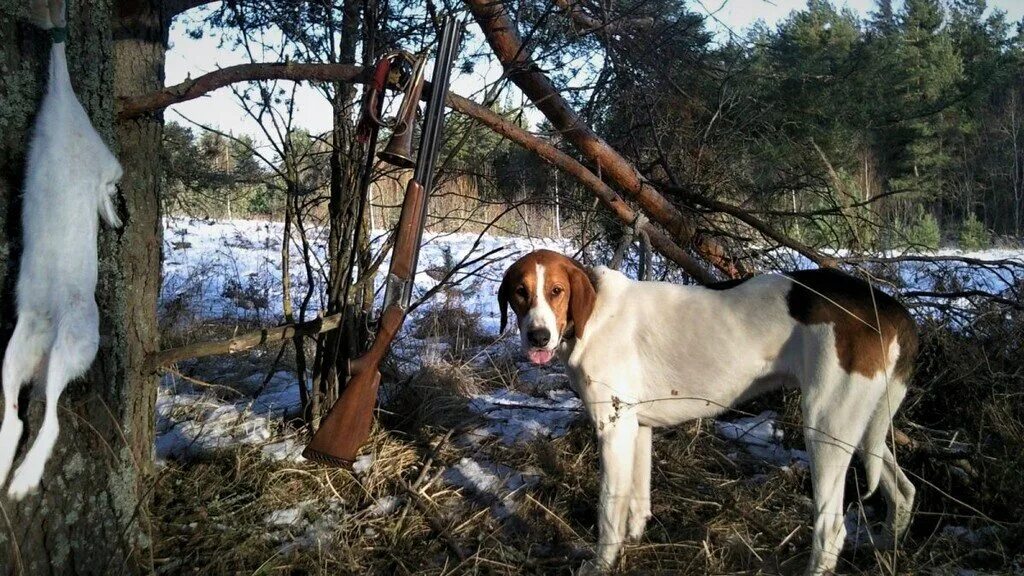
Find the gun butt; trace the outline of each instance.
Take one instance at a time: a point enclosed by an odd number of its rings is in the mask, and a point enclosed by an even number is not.
[[[320,426],[303,452],[305,458],[328,465],[339,467],[347,467],[353,463],[361,447],[369,436],[381,376],[379,371],[374,369],[364,371],[352,377],[338,400],[321,422]]]

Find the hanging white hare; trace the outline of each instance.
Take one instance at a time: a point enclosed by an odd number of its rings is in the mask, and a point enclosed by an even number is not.
[[[34,377],[45,390],[46,403],[45,416],[34,443],[15,472],[7,493],[16,500],[37,488],[59,433],[58,400],[69,381],[84,375],[96,356],[99,340],[97,307],[94,295],[98,276],[97,232],[100,215],[112,228],[121,226],[113,202],[117,183],[123,174],[121,166],[92,125],[89,118],[73,92],[66,61],[64,34],[65,19],[63,0],[45,2],[34,0],[31,4],[33,21],[42,28],[54,30],[47,89],[37,116],[29,148],[23,203],[23,248],[17,285],[17,324],[4,356],[2,375],[4,398],[3,420],[0,429],[0,487],[7,479],[24,426],[18,416],[18,393]]]

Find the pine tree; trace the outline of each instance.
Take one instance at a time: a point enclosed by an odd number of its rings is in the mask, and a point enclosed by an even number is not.
[[[899,132],[902,142],[898,142],[897,186],[915,190],[924,198],[939,198],[943,191],[943,171],[949,163],[948,151],[943,146],[947,120],[942,111],[956,99],[956,87],[962,78],[963,70],[949,34],[943,27],[944,13],[939,0],[907,0],[900,19],[901,40],[898,49],[899,76],[894,87],[902,113]]]

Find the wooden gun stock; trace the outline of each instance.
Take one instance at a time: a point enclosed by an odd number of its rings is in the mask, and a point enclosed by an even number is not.
[[[401,327],[405,317],[404,311],[396,304],[385,309],[380,321],[380,330],[375,341],[366,354],[351,363],[352,375],[339,399],[322,420],[319,428],[303,452],[305,458],[336,466],[350,465],[354,461],[359,450],[369,436],[381,376],[379,370],[380,363],[386,355],[391,343]]]
[[[452,63],[456,53],[461,27],[450,14],[445,19],[433,76],[433,90],[428,100],[414,178],[408,183],[399,220],[385,292],[384,308],[376,338],[367,353],[349,363],[350,379],[340,397],[325,417],[302,455],[309,459],[331,465],[344,466],[352,463],[361,447],[369,436],[381,376],[379,368],[393,340],[401,328],[410,302],[422,234],[426,216],[426,205],[433,178],[434,163],[440,149],[440,138],[444,122],[444,98],[447,92]],[[403,103],[408,123],[406,129],[410,137],[422,81],[415,86],[410,101]],[[404,151],[412,141],[401,144]],[[418,67],[422,76],[422,61]]]
[[[417,181],[411,180],[407,187],[388,278],[388,295],[376,338],[367,353],[350,363],[351,377],[340,397],[321,422],[320,426],[303,452],[305,458],[331,465],[344,466],[353,462],[360,448],[369,437],[380,379],[379,367],[404,321],[407,302],[403,296],[411,291],[416,244],[424,212],[422,208],[426,200],[423,188]]]

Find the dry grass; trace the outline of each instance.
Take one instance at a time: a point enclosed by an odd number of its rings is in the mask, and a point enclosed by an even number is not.
[[[447,312],[428,316],[414,329],[446,345],[447,352],[415,375],[390,387],[392,394],[366,451],[375,459],[364,473],[327,469],[310,463],[282,464],[261,460],[258,449],[242,448],[214,461],[166,464],[153,491],[155,569],[161,573],[244,574],[569,574],[578,569],[597,537],[598,460],[593,431],[579,419],[564,437],[508,447],[493,442],[477,448],[459,441],[460,431],[473,419],[466,396],[495,386],[527,390],[518,377],[516,364],[507,354],[485,355],[501,348],[478,341],[473,316],[454,318]],[[915,386],[897,423],[918,445],[897,455],[918,488],[918,510],[909,535],[896,552],[846,546],[839,568],[845,574],[956,574],[962,567],[995,574],[1022,573],[1024,541],[1024,395],[1022,322],[992,315],[958,336],[933,326],[926,331]],[[625,546],[618,570],[629,574],[801,574],[810,548],[810,480],[803,469],[775,467],[742,455],[742,449],[715,436],[712,422],[703,421],[657,432],[654,445],[653,518],[642,541]],[[482,458],[536,476],[536,483],[516,493],[512,515],[498,520],[486,499],[445,482],[441,472],[466,457]],[[778,411],[790,443],[802,445],[797,395],[786,392],[740,408],[753,414],[767,407]],[[884,517],[884,505],[877,495],[860,503],[860,468],[850,469],[846,502],[874,522]],[[273,523],[275,511],[295,510],[294,523]],[[949,446],[969,448],[954,458],[943,455]],[[460,561],[451,548],[458,547],[467,558]]]

